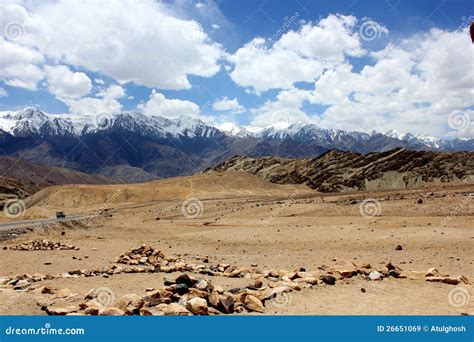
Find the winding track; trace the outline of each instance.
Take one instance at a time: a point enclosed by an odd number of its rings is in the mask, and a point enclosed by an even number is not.
[[[67,217],[58,219],[59,218],[42,219],[30,220],[16,221],[12,222],[0,223],[0,231],[6,231],[17,228],[22,227],[26,225],[33,225],[46,223],[57,222],[64,222],[82,220],[99,216],[97,213],[93,215],[79,215]]]

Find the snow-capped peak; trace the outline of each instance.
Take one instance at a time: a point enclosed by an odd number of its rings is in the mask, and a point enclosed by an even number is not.
[[[406,134],[404,133],[402,133],[394,129],[392,129],[388,131],[383,135],[385,135],[389,137],[394,138],[401,140],[403,140]]]
[[[228,123],[224,123],[217,125],[216,124],[216,128],[222,131],[226,134],[230,136],[239,137],[245,137],[253,134],[249,131],[245,127],[231,122],[226,122]]]
[[[40,135],[44,136],[63,135],[72,135],[75,133],[73,124],[70,119],[66,119],[60,116],[45,113],[35,107],[26,107],[24,110],[16,112],[0,112],[0,129],[8,132],[16,136]]]
[[[166,138],[171,137],[179,139],[200,137],[205,138],[211,138],[217,135],[226,135],[241,139],[250,137],[262,139],[271,139],[284,140],[289,138],[298,141],[312,144],[326,148],[345,148],[349,146],[363,146],[373,135],[380,135],[379,142],[380,146],[392,146],[393,142],[389,138],[401,140],[400,146],[418,148],[440,149],[447,148],[453,150],[466,148],[470,150],[470,139],[443,140],[427,136],[422,136],[390,130],[383,134],[374,132],[370,134],[359,132],[351,132],[322,128],[314,124],[297,123],[289,124],[285,123],[272,125],[265,128],[238,125],[230,122],[214,125],[207,124],[196,117],[184,116],[174,119],[170,119],[155,115],[146,115],[138,111],[134,111],[112,114],[93,113],[81,116],[66,114],[48,114],[35,107],[28,107],[23,110],[15,112],[11,111],[0,112],[0,129],[14,136],[27,136],[31,135],[48,136],[79,136],[83,134],[93,134],[99,131],[114,130],[135,132],[142,136],[153,138]],[[384,137],[390,140],[385,142]]]

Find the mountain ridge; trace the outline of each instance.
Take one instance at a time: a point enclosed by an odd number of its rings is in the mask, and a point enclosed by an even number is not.
[[[429,137],[419,137],[409,133],[401,135],[394,131],[387,135],[379,133],[349,132],[338,130],[323,129],[313,124],[295,124],[283,127],[277,125],[258,130],[235,125],[219,126],[210,125],[198,119],[184,116],[174,119],[145,115],[139,112],[126,112],[113,115],[100,113],[87,117],[64,117],[54,114],[46,114],[34,106],[18,112],[0,112],[0,155],[12,157],[53,166],[60,166],[90,174],[101,174],[115,176],[126,182],[137,182],[176,176],[190,175],[216,165],[235,155],[254,157],[272,156],[286,158],[314,158],[330,150],[352,151],[362,154],[387,151],[399,147],[412,150],[443,151],[474,151],[474,139],[443,140]]]
[[[272,157],[254,158],[242,156],[236,156],[212,168],[206,169],[204,173],[235,171],[244,171],[276,184],[304,184],[320,192],[345,192],[349,191],[406,189],[420,187],[426,183],[435,182],[445,183],[450,182],[455,183],[459,182],[474,183],[474,152],[457,152],[453,153],[426,151],[411,151],[401,148],[397,148],[386,152],[374,152],[363,155],[355,152],[351,152],[334,150],[328,151],[315,158],[309,159],[300,158],[288,159]]]

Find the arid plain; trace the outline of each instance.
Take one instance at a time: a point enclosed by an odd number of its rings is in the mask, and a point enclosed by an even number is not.
[[[4,284],[0,289],[0,314],[55,314],[54,308],[80,307],[92,289],[108,289],[106,306],[121,307],[127,294],[143,297],[165,287],[164,283],[184,273],[219,288],[221,294],[234,294],[236,310],[240,304],[244,309],[234,311],[241,314],[380,315],[474,314],[474,305],[471,298],[473,287],[470,282],[474,277],[474,208],[472,200],[474,185],[452,185],[432,184],[420,189],[380,192],[363,192],[344,194],[321,194],[302,185],[279,185],[266,182],[255,176],[241,172],[203,174],[132,185],[74,185],[54,186],[42,190],[29,199],[28,208],[21,220],[53,217],[56,211],[63,210],[68,216],[107,213],[74,221],[35,224],[32,231],[13,237],[2,231],[0,275]],[[150,246],[170,257],[168,266],[150,272],[141,260],[136,267],[144,266],[145,271],[127,272],[100,271],[92,276],[73,271],[112,268],[119,256],[144,244]],[[69,250],[17,250],[12,247],[42,239],[76,247]],[[239,303],[239,294],[246,291],[256,297],[262,292],[263,310],[256,310],[255,303]],[[7,282],[22,274],[37,278],[24,286]],[[181,261],[201,266],[184,270],[174,266]],[[283,287],[287,289],[267,297],[269,290]],[[327,275],[334,276],[335,285],[326,280]],[[78,314],[79,310],[68,309],[64,313]],[[147,310],[145,314],[153,314],[158,311]],[[12,221],[2,216],[2,222]]]

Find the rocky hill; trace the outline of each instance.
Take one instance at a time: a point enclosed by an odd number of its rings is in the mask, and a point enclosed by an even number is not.
[[[380,190],[413,188],[422,186],[429,182],[459,182],[474,183],[474,152],[457,152],[453,153],[424,151],[412,151],[401,148],[397,148],[386,152],[376,152],[365,154],[332,150],[312,159],[285,159],[273,157],[253,158],[237,156],[203,172],[245,171],[258,176],[272,183],[285,184],[304,184],[316,190],[323,192],[337,192],[361,190]]]
[[[100,175],[91,175],[70,170],[66,168],[53,167],[8,157],[0,157],[0,178],[4,180],[5,187],[5,193],[7,193],[7,184],[15,188],[22,189],[27,193],[32,193],[45,187],[53,185],[74,184],[112,184],[121,182],[117,178]]]

